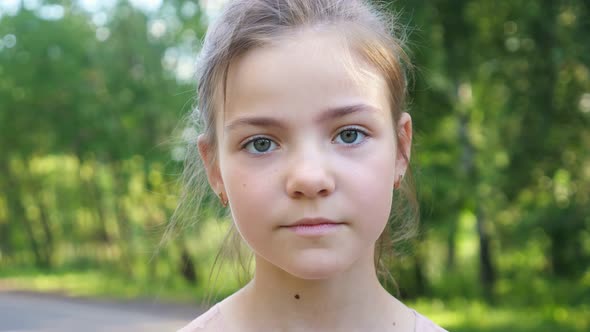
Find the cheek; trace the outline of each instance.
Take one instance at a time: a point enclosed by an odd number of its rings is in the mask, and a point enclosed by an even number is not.
[[[232,167],[224,170],[224,185],[227,192],[230,203],[233,219],[240,233],[246,238],[250,238],[257,235],[262,227],[257,227],[267,222],[264,217],[269,217],[267,213],[261,213],[261,211],[271,211],[274,204],[273,197],[277,198],[276,187],[276,183],[273,184],[269,171],[255,168],[245,167],[243,163],[232,163],[239,167]]]
[[[238,166],[226,170],[223,175],[225,188],[228,192],[228,196],[241,205],[266,204],[270,203],[265,198],[271,194],[272,188],[272,174],[270,170],[253,167],[246,167],[242,164],[238,163],[233,163]]]
[[[389,154],[383,153],[372,153],[362,160],[348,176],[351,180],[351,185],[354,186],[350,191],[352,195],[351,198],[357,201],[352,204],[358,204],[357,213],[364,214],[374,227],[384,227],[389,217],[391,210],[395,172],[395,162],[394,153]],[[379,151],[391,151],[388,144]]]

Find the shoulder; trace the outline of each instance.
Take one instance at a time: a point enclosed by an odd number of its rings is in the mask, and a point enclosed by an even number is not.
[[[413,310],[414,313],[416,317],[416,321],[415,332],[448,332],[428,319],[417,312]]]
[[[195,319],[187,325],[176,332],[218,332],[223,330],[223,323],[218,304],[216,304],[207,311]]]

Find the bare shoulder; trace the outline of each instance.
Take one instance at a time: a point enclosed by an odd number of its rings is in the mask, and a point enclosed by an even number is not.
[[[176,332],[218,332],[223,331],[223,321],[220,312],[218,303],[207,311],[195,319],[187,325]]]
[[[416,316],[416,321],[415,332],[447,332],[447,331],[440,327],[430,320],[415,311],[414,312]]]

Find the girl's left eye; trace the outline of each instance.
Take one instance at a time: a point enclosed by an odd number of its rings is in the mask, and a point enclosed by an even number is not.
[[[334,141],[337,143],[348,145],[355,145],[360,143],[367,137],[366,133],[358,129],[354,128],[348,128],[339,132]]]

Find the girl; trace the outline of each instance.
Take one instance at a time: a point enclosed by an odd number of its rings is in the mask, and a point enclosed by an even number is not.
[[[206,35],[198,74],[199,116],[204,129],[196,143],[211,187],[230,211],[235,228],[253,253],[255,260],[254,276],[246,286],[213,307],[180,331],[198,331],[444,331],[389,294],[379,282],[376,268],[381,262],[380,253],[387,250],[390,239],[388,220],[397,221],[414,199],[403,178],[408,169],[412,134],[411,117],[403,111],[406,88],[404,69],[406,58],[401,43],[386,26],[390,24],[363,0],[232,0]],[[414,222],[410,220],[392,230],[398,238],[406,236]],[[187,175],[189,187],[195,178],[190,167]]]

